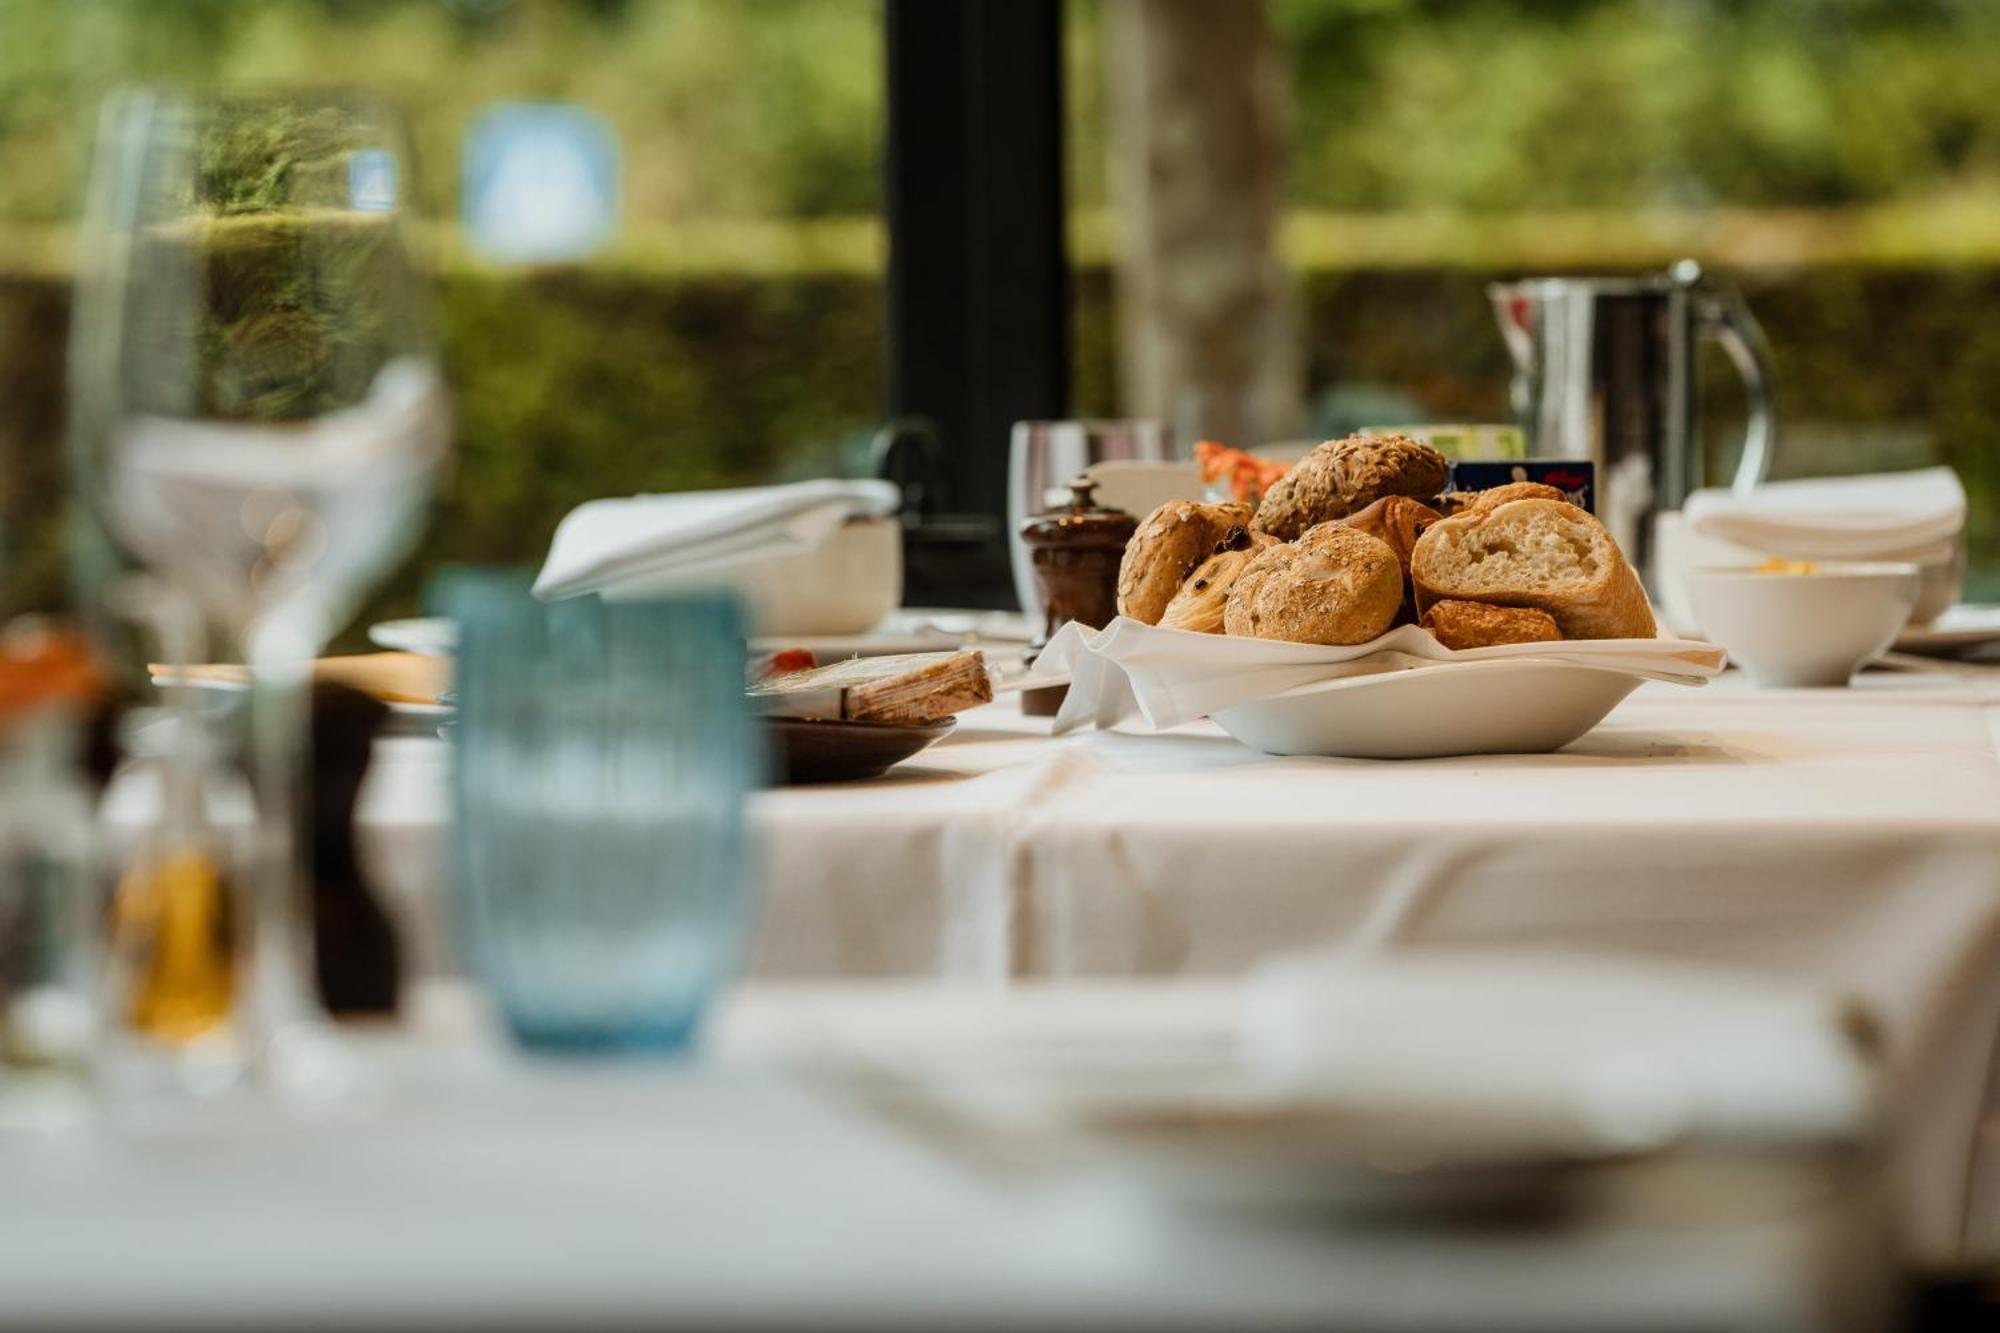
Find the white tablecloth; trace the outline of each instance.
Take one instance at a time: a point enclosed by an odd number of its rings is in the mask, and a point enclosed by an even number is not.
[[[1915,1242],[1929,1254],[2000,1251],[2000,1073],[2000,761],[1994,738],[2000,683],[1974,675],[1875,675],[1853,691],[1753,692],[1732,676],[1704,691],[1645,686],[1584,740],[1555,755],[1392,763],[1262,757],[1202,723],[1165,735],[1089,734],[1054,740],[1005,701],[966,717],[955,735],[882,782],[767,792],[752,807],[761,845],[761,926],[752,969],[764,978],[1232,975],[1272,952],[1309,947],[1563,947],[1697,959],[1811,978],[1861,998],[1881,1022],[1900,1102],[1897,1125]],[[419,918],[432,920],[445,857],[446,753],[436,741],[388,741],[363,799],[364,850]]]
[[[154,1114],[46,1139],[0,1136],[0,1328],[311,1327],[810,1329],[1492,1329],[1860,1332],[1881,1327],[1891,1264],[1868,1183],[1811,1159],[1668,1159],[1602,1174],[1578,1205],[1484,1226],[1361,1223],[1219,1212],[1025,1163],[996,1161],[930,1125],[875,1110],[853,1087],[787,1077],[787,1053],[989,1051],[1019,1061],[1024,1031],[1205,1034],[1232,1010],[1226,985],[1109,983],[965,995],[920,985],[743,988],[710,1023],[706,1058],[695,1064],[508,1060],[491,1043],[410,1035],[362,1040],[365,1092],[316,1116],[280,1115],[257,1101],[197,1109],[137,1103]]]

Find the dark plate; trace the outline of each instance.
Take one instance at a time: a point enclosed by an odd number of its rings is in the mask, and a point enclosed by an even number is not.
[[[864,722],[772,718],[767,720],[775,736],[776,778],[782,785],[850,781],[876,777],[949,733],[957,723],[955,717],[922,724],[898,725]]]

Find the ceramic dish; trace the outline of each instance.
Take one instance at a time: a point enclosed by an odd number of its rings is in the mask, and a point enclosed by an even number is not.
[[[748,646],[752,654],[799,648],[812,652],[822,660],[955,649],[976,642],[1025,645],[1032,637],[1032,629],[1020,613],[944,608],[907,608],[890,613],[876,628],[863,634],[768,637],[752,637]],[[457,648],[456,624],[444,617],[422,617],[385,621],[369,627],[367,636],[377,647],[432,656],[451,656]]]
[[[373,644],[387,650],[408,652],[429,656],[452,656],[456,651],[458,635],[456,623],[445,617],[422,617],[381,622],[369,627],[367,634]]]
[[[1687,579],[1695,616],[1705,634],[1726,649],[1759,686],[1782,688],[1844,686],[1860,666],[1888,649],[1904,629],[1920,594],[1920,567],[1907,563],[1814,562],[1808,571],[1768,573],[1755,566],[1710,566],[1690,570]]]
[[[1909,653],[1955,653],[2000,642],[2000,605],[1980,604],[1961,604],[1948,609],[1928,624],[1907,626],[1897,637],[1894,647],[1897,651]]]
[[[947,735],[955,727],[955,717],[917,725],[894,725],[865,722],[769,718],[774,744],[774,768],[777,782],[790,785],[853,781],[877,777]]]
[[[432,735],[456,719],[456,707],[448,703],[425,703],[382,701],[387,711],[379,735],[390,736]],[[190,679],[179,683],[214,702],[213,712],[224,713],[241,702],[251,689],[247,682],[209,679]],[[163,687],[178,683],[172,678],[154,673],[150,678],[152,685]]]
[[[1270,754],[1409,760],[1459,755],[1551,752],[1585,735],[1642,682],[1642,677],[1612,669],[1537,659],[1495,660],[1443,664],[1333,680],[1217,710],[1211,718],[1239,742]]]

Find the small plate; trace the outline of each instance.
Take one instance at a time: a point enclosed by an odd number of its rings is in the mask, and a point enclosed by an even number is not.
[[[456,623],[445,617],[423,617],[382,622],[370,627],[367,632],[369,639],[378,646],[388,650],[409,652],[430,656],[452,656],[456,651],[458,636]]]
[[[383,704],[387,711],[379,734],[401,736],[429,736],[456,719],[456,706],[446,703],[425,703],[384,700]],[[175,678],[154,673],[149,680],[158,688],[180,683],[200,694],[215,699],[217,711],[227,711],[235,701],[248,694],[251,687],[247,681],[204,679],[191,679],[177,682]]]
[[[855,656],[867,657],[950,650],[985,644],[1025,645],[1033,638],[1033,629],[1021,613],[949,608],[905,608],[893,613],[872,630],[862,634],[834,636],[758,636],[748,642],[752,654],[797,649],[812,651],[822,662]]]
[[[877,777],[947,735],[956,725],[955,717],[914,725],[801,719],[775,717],[767,719],[776,741],[777,782],[790,785],[852,781]]]
[[[1395,759],[1554,751],[1586,734],[1642,682],[1638,676],[1611,669],[1534,659],[1492,659],[1451,663],[1340,679],[1217,710],[1212,719],[1241,743],[1270,754]]]
[[[1927,625],[1913,625],[1904,629],[1895,641],[1894,650],[1915,653],[1941,653],[1959,651],[2000,641],[2000,605],[1982,604],[1960,604],[1949,609]]]

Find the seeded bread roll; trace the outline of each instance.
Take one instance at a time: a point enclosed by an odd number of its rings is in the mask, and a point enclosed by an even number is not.
[[[1393,625],[1402,603],[1403,581],[1394,550],[1380,539],[1333,522],[1311,528],[1294,543],[1273,545],[1258,553],[1237,578],[1225,604],[1224,627],[1229,635],[1332,645],[1362,644],[1383,634]]]
[[[1119,614],[1150,624],[1157,624],[1164,610],[1186,580],[1231,529],[1249,524],[1250,506],[1240,503],[1204,504],[1187,501],[1171,501],[1158,507],[1141,523],[1127,545],[1121,561],[1117,593]]]
[[[1320,444],[1265,493],[1251,527],[1291,541],[1313,526],[1358,512],[1384,496],[1433,497],[1442,489],[1449,469],[1445,457],[1430,446],[1404,436],[1353,436]]]
[[[1456,650],[1506,644],[1558,641],[1563,637],[1553,617],[1538,608],[1499,606],[1460,600],[1443,600],[1431,606],[1421,619],[1421,628],[1430,631],[1444,647]]]
[[[1473,510],[1488,510],[1517,499],[1541,498],[1567,502],[1567,494],[1558,488],[1531,481],[1518,481],[1479,491],[1448,493],[1440,498],[1438,505],[1446,517]]]
[[[1239,527],[1231,529],[1218,544],[1219,549],[1198,567],[1183,584],[1165,609],[1158,623],[1161,627],[1215,634],[1224,633],[1224,612],[1227,596],[1237,579],[1261,549],[1277,544],[1275,538]]]
[[[1411,571],[1420,615],[1443,600],[1458,599],[1503,606],[1538,608],[1550,614],[1566,639],[1650,638],[1658,633],[1651,609],[1637,577],[1602,524],[1584,510],[1562,501],[1536,498],[1511,501],[1487,510],[1472,510],[1430,525],[1413,549]]]

